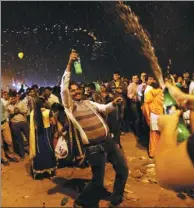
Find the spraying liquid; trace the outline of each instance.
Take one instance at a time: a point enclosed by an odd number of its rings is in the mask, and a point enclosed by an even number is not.
[[[147,34],[144,30],[142,26],[139,22],[138,17],[131,11],[130,7],[126,5],[122,2],[103,2],[102,5],[103,5],[105,10],[112,18],[111,18],[114,22],[117,26],[117,24],[122,27],[126,34],[135,38],[139,43],[139,52],[144,54],[144,55],[148,60],[150,64],[152,70],[161,87],[163,88],[164,92],[164,108],[167,114],[168,113],[172,113],[176,108],[176,103],[172,97],[170,95],[167,89],[165,89],[165,86],[163,78],[163,74],[158,62],[158,58],[156,57],[154,49],[149,38]],[[186,126],[182,117],[181,116],[178,126],[178,139],[177,137],[178,142],[184,141],[184,140],[188,138],[190,134]]]

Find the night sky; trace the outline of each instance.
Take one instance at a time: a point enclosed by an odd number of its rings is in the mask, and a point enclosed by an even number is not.
[[[150,68],[145,59],[137,52],[135,43],[126,43],[122,37],[123,32],[119,26],[113,24],[109,16],[99,2],[42,2],[2,2],[2,29],[1,33],[2,63],[2,74],[6,74],[15,79],[23,77],[28,84],[36,83],[40,85],[55,85],[61,77],[67,63],[69,54],[72,48],[76,49],[80,55],[82,66],[84,72],[82,76],[74,76],[75,80],[93,81],[97,79],[105,80],[110,79],[113,72],[119,70],[123,76],[131,77],[132,74],[144,71],[149,72]],[[172,59],[172,71],[180,74],[184,71],[194,72],[194,57],[193,53],[194,49],[194,26],[193,22],[194,16],[194,2],[126,2],[140,19],[140,22],[148,33],[154,47],[163,71],[165,71],[168,63],[168,59]],[[18,52],[24,52],[24,59],[18,59]]]

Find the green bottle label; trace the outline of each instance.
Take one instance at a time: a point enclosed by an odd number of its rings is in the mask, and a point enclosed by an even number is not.
[[[81,65],[80,63],[76,61],[77,62],[74,62],[75,73],[78,74],[82,74],[82,70]]]

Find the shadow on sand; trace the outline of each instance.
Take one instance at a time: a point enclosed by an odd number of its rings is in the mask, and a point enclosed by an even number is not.
[[[48,194],[51,195],[57,193],[61,193],[70,197],[74,199],[75,199],[78,194],[82,191],[87,183],[91,181],[87,179],[73,178],[75,179],[68,179],[61,177],[54,177],[51,181],[57,185],[53,188],[48,190]],[[111,192],[107,191],[107,189],[105,188],[103,188],[101,194],[101,199],[108,201],[110,200]]]

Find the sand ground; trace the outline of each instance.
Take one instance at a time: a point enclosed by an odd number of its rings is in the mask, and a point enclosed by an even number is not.
[[[72,207],[73,201],[77,194],[77,184],[83,184],[83,179],[90,179],[91,177],[90,168],[81,169],[77,168],[66,168],[58,169],[55,177],[50,180],[49,179],[39,180],[33,180],[31,176],[28,175],[28,165],[29,161],[27,157],[24,161],[17,163],[11,163],[11,165],[6,167],[2,166],[2,207],[61,207],[61,200],[66,197],[68,198],[68,203],[64,207]],[[147,152],[139,149],[136,146],[136,140],[133,134],[128,133],[128,134],[122,137],[122,142],[131,173],[128,179],[125,192],[124,200],[122,204],[123,207],[194,207],[194,198],[193,198],[187,194],[177,194],[176,192],[164,189],[159,186],[155,178],[155,169],[152,164],[152,161],[148,160]],[[111,164],[106,165],[105,186],[111,193],[114,179],[114,172]],[[102,200],[100,203],[100,207],[107,207],[108,203],[108,200]]]

